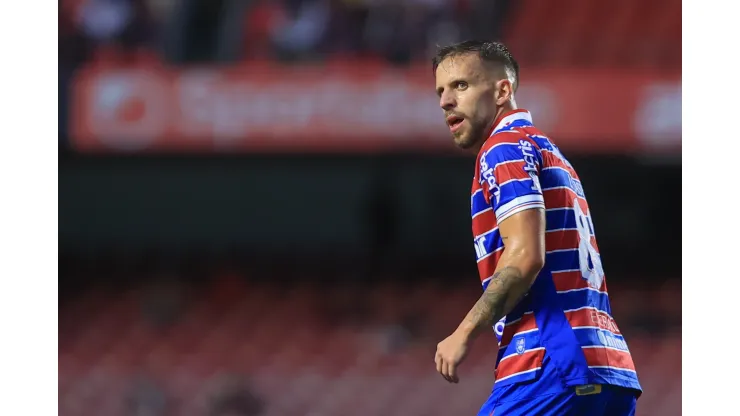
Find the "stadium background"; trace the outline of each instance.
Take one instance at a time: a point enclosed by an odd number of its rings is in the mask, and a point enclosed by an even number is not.
[[[681,149],[681,2],[672,0],[606,2],[586,0],[281,0],[59,0],[59,237],[60,247],[59,390],[61,415],[473,415],[491,389],[495,342],[493,335],[481,337],[461,371],[461,384],[449,386],[433,369],[434,346],[454,328],[480,294],[471,239],[468,198],[474,160],[453,148],[437,105],[429,61],[435,45],[471,37],[506,41],[522,66],[519,105],[532,111],[536,123],[554,138],[579,171],[591,206],[612,300],[613,312],[631,348],[645,392],[638,405],[638,415],[681,415],[680,153]]]

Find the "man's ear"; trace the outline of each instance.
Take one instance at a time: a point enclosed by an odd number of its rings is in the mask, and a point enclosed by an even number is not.
[[[496,103],[499,107],[504,104],[513,98],[514,91],[514,87],[510,80],[506,79],[500,79],[496,84]]]

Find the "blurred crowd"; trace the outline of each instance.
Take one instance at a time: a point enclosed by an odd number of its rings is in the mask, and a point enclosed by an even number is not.
[[[141,48],[155,48],[165,22],[170,18],[178,0],[59,0],[59,44],[60,64],[79,64],[90,58],[96,48],[113,47],[131,51]]]
[[[310,0],[288,0],[280,1],[260,0],[246,15],[248,31],[245,32],[243,56],[247,58],[259,58],[276,54],[282,58],[314,58],[331,54],[379,57],[395,63],[405,63],[413,60],[426,59],[435,51],[436,46],[469,37],[496,37],[495,16],[506,2],[499,0]],[[492,20],[482,21],[476,16],[486,16]]]
[[[59,29],[60,65],[73,68],[81,63],[98,58],[121,61],[151,58],[175,64],[200,63],[232,63],[247,60],[313,61],[350,59],[377,60],[400,65],[431,58],[437,46],[468,38],[504,40],[524,66],[559,65],[590,67],[619,67],[644,66],[664,68],[681,67],[681,3],[677,0],[598,2],[586,0],[564,0],[557,2],[494,0],[60,0]]]
[[[470,37],[495,38],[499,36],[497,18],[505,13],[509,2],[502,0],[60,0],[59,29],[60,61],[74,65],[84,62],[102,50],[106,53],[134,54],[146,51],[172,62],[205,61],[234,61],[248,59],[313,60],[337,56],[376,58],[400,64],[429,57],[438,45]]]
[[[175,64],[212,62],[231,63],[246,60],[308,61],[351,58],[376,59],[400,65],[430,58],[438,45],[469,38],[504,40],[528,66],[544,63],[589,66],[655,66],[667,68],[681,67],[681,3],[677,0],[598,2],[586,0],[564,0],[557,2],[494,0],[60,0],[59,27],[60,64],[74,66],[100,55],[121,60],[151,57]]]

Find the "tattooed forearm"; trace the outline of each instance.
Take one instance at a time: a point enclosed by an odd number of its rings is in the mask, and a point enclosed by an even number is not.
[[[480,298],[470,311],[464,320],[462,324],[474,332],[485,328],[489,328],[514,308],[526,293],[530,286],[520,270],[515,267],[508,266],[495,273],[492,277],[488,286]]]

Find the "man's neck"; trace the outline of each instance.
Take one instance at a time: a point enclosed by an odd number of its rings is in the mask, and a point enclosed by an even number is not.
[[[479,140],[477,145],[473,149],[477,155],[480,151],[485,143],[492,133],[497,123],[502,119],[504,115],[510,112],[518,109],[516,105],[512,102],[508,102],[498,108],[495,116],[488,126],[486,130],[485,136]]]
[[[505,114],[509,113],[518,109],[515,103],[510,101],[498,108],[496,115],[492,123],[489,127],[489,135],[490,135],[498,122],[503,118]]]

